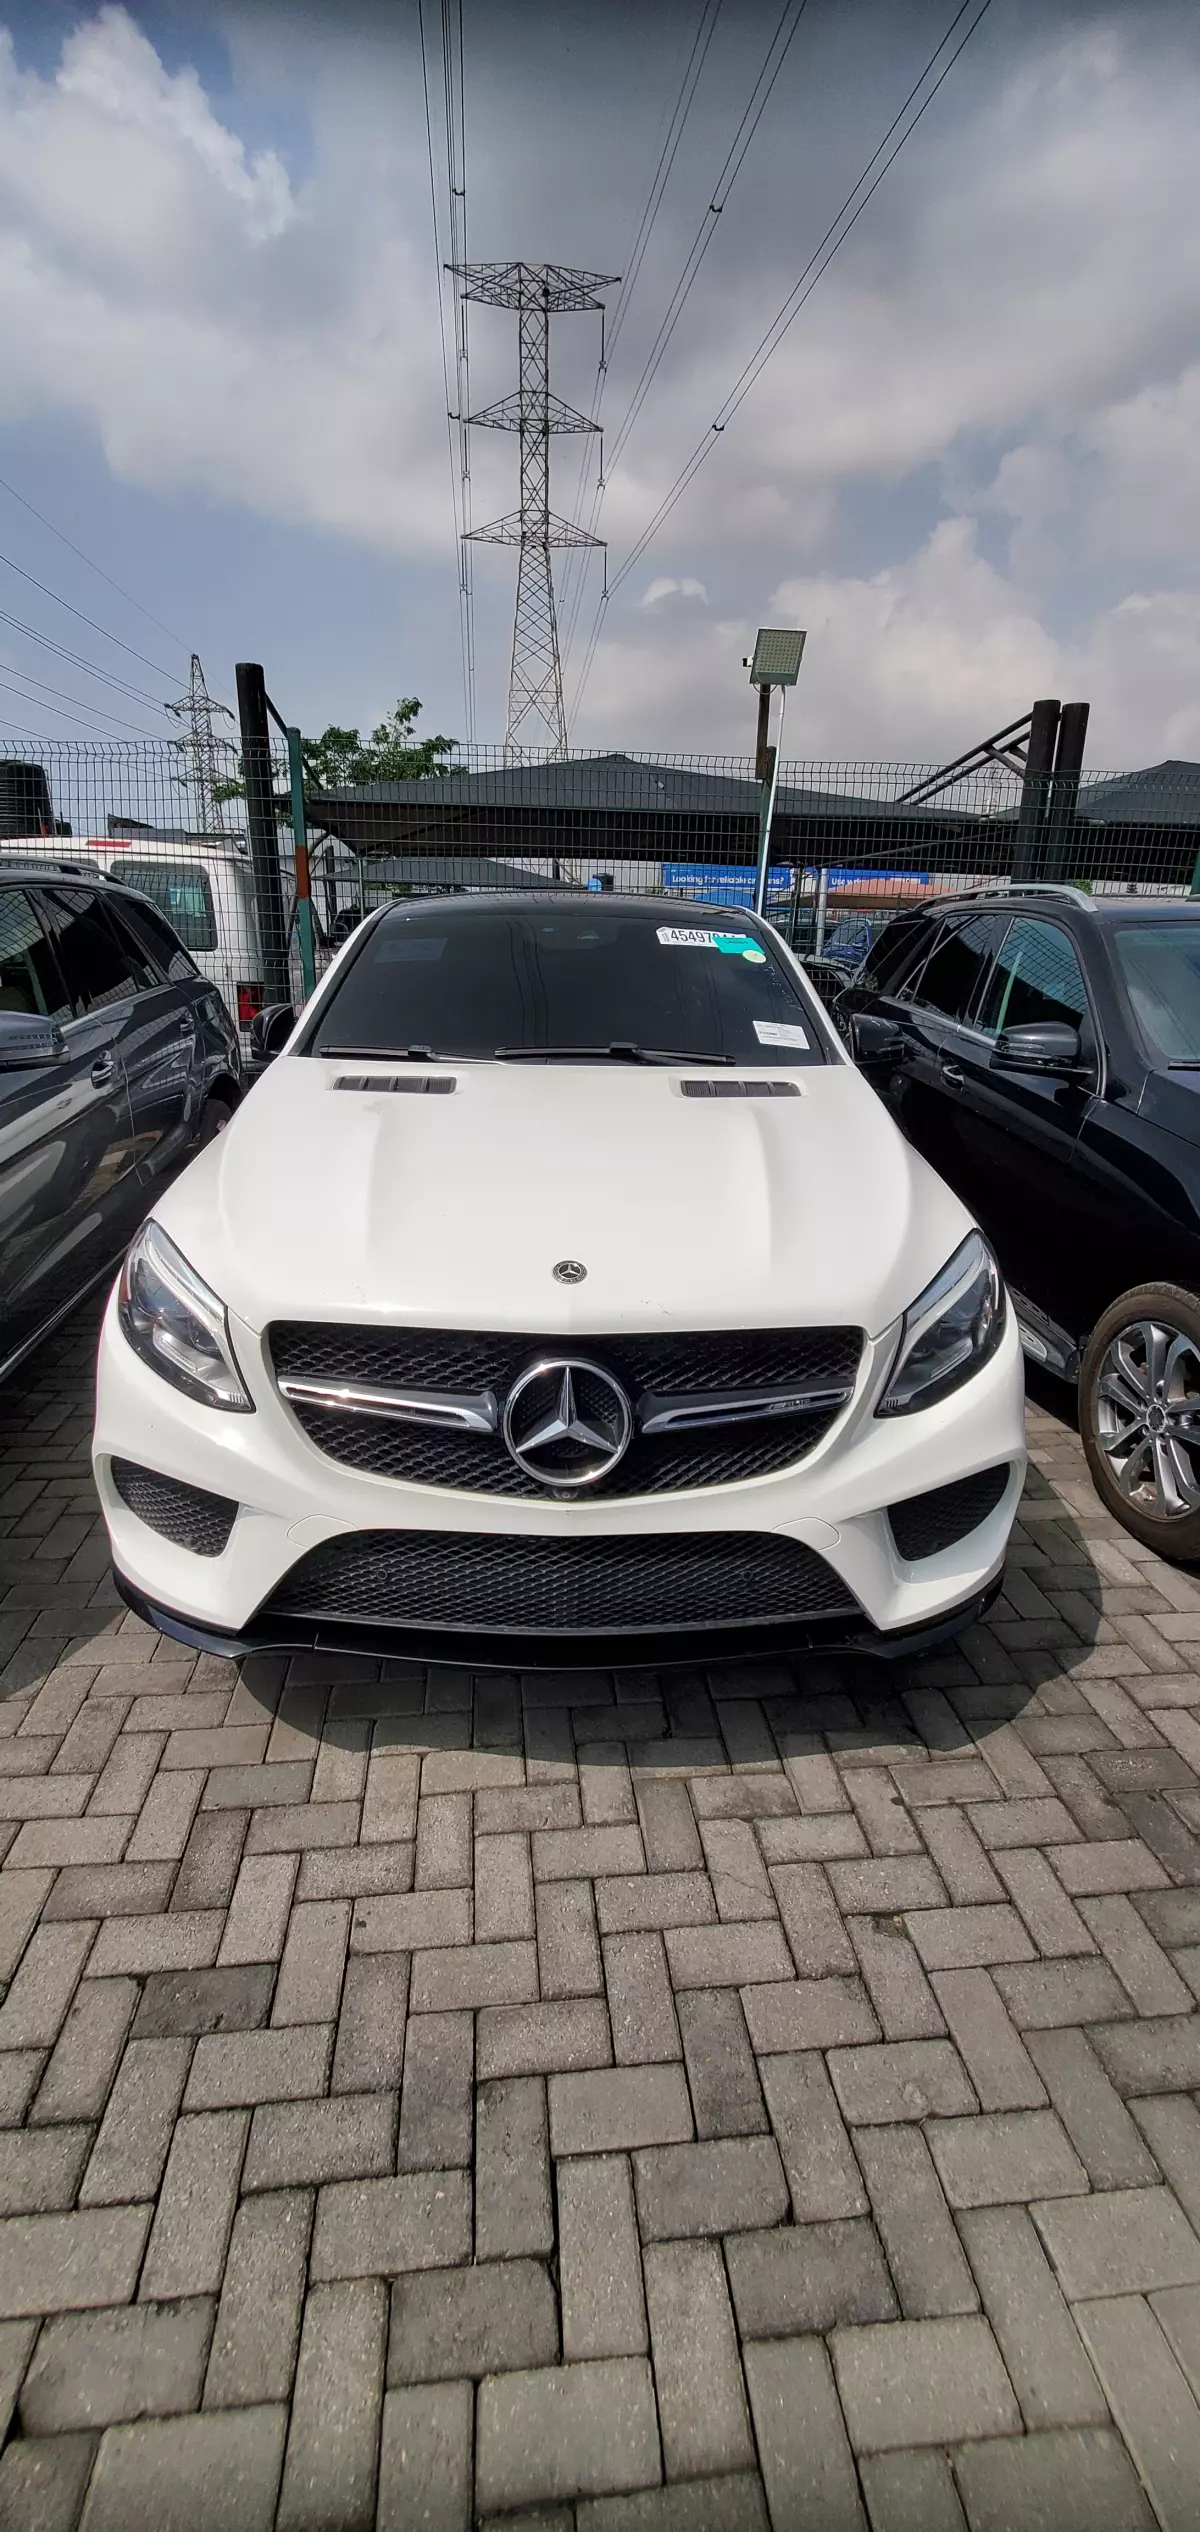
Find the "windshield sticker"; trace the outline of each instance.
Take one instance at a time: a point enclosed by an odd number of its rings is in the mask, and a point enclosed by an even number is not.
[[[775,1047],[805,1050],[809,1049],[809,1038],[803,1027],[793,1023],[757,1020],[753,1023],[756,1036],[762,1045]]]
[[[766,964],[766,955],[751,936],[741,933],[722,933],[694,928],[664,926],[657,928],[657,940],[663,946],[716,949],[719,953],[743,957],[749,964]]]

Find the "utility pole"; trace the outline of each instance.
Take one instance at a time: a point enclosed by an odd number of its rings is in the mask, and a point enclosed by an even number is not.
[[[173,717],[187,724],[189,735],[179,742],[190,763],[192,791],[198,832],[210,836],[221,833],[219,806],[215,796],[218,782],[218,750],[221,744],[214,731],[214,716],[220,715],[232,723],[235,717],[229,708],[208,693],[200,656],[191,654],[188,694],[166,707]]]
[[[519,391],[465,418],[468,424],[518,432],[520,443],[520,509],[468,533],[468,540],[518,546],[519,560],[505,742],[505,762],[520,761],[536,730],[558,753],[566,753],[567,739],[551,554],[554,548],[600,547],[605,542],[552,513],[549,504],[549,444],[551,435],[598,430],[598,425],[551,393],[549,383],[549,318],[557,312],[604,311],[597,292],[619,278],[551,264],[537,265],[519,262],[452,265],[466,300],[517,310],[519,321]]]

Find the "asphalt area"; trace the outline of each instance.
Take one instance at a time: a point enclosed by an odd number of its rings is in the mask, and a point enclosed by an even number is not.
[[[1200,2478],[1200,1582],[1155,1561],[1102,1514],[1054,1391],[1030,1407],[1033,1463],[1002,1601],[958,1646],[896,1669],[832,1658],[668,1673],[496,1675],[309,1657],[231,1665],[160,1640],[116,1603],[88,1469],[93,1307],[0,1394],[0,2521],[3,2532],[341,2532],[493,2523],[575,2532],[963,2532],[1195,2532]]]

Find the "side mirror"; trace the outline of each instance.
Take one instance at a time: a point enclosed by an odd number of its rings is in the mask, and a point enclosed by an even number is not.
[[[897,1024],[882,1014],[860,1011],[851,1014],[849,1030],[850,1049],[855,1062],[865,1068],[895,1065],[902,1059],[905,1049],[904,1034]]]
[[[0,1069],[31,1069],[53,1064],[64,1056],[66,1049],[61,1029],[56,1023],[42,1015],[0,1010]]]
[[[280,1053],[295,1025],[295,1013],[289,1004],[274,1004],[254,1014],[250,1028],[250,1047],[252,1062],[264,1064],[272,1060]]]
[[[1000,1032],[995,1044],[994,1063],[999,1068],[1044,1075],[1072,1078],[1086,1074],[1088,1068],[1083,1062],[1080,1034],[1077,1028],[1067,1023],[1046,1020],[1009,1027]]]

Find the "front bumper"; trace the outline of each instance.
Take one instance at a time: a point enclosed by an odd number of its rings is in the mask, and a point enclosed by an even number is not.
[[[257,1411],[252,1416],[222,1413],[191,1403],[133,1354],[120,1332],[113,1299],[106,1314],[99,1352],[94,1465],[119,1587],[132,1607],[181,1640],[226,1653],[319,1647],[514,1666],[683,1660],[804,1645],[911,1652],[956,1631],[977,1616],[997,1588],[1025,1466],[1023,1383],[1018,1331],[1011,1310],[1001,1345],[990,1363],[952,1397],[916,1415],[882,1419],[873,1413],[895,1351],[896,1329],[866,1345],[853,1399],[815,1450],[797,1467],[741,1482],[677,1494],[572,1503],[511,1499],[395,1482],[332,1462],[301,1430],[275,1389],[262,1338],[235,1320],[233,1342]],[[759,1531],[799,1542],[817,1553],[840,1579],[854,1616],[775,1624],[740,1623],[633,1635],[478,1635],[429,1624],[419,1629],[265,1615],[273,1596],[299,1559],[326,1542],[355,1533],[391,1530],[567,1539]],[[115,1490],[112,1460],[127,1459],[236,1502],[240,1509],[223,1553],[204,1557],[171,1542],[138,1517]],[[970,1535],[935,1554],[908,1563],[898,1554],[886,1507],[1002,1464],[1011,1472],[1002,1499]]]

